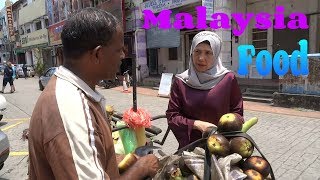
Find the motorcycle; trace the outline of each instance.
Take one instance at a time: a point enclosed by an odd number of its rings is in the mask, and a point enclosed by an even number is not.
[[[118,77],[116,76],[115,75],[115,79],[111,80],[101,80],[98,84],[98,86],[103,87],[107,89],[108,89],[122,85],[121,84],[121,83]]]
[[[121,86],[123,81],[125,81],[128,88],[132,85],[133,80],[131,76],[129,74],[129,70],[128,70],[123,73],[123,78],[122,81],[121,81],[119,77],[116,74],[115,79],[109,80],[103,80],[99,81],[98,86],[103,87],[107,89],[109,89],[115,87]]]

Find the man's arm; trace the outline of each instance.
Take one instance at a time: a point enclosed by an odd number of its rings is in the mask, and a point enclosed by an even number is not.
[[[69,142],[67,135],[64,133],[60,133],[55,137],[44,145],[45,154],[51,168],[53,172],[55,179],[97,179],[103,177],[106,179],[109,179],[108,175],[101,169],[99,167],[100,164],[93,164],[89,161],[85,160],[91,155],[85,153],[83,149],[77,146],[76,151],[72,151]]]

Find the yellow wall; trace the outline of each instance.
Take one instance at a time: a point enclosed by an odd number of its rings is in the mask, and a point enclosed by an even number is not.
[[[23,8],[19,11],[19,24],[21,25],[31,21],[46,14],[45,7],[45,0],[36,0],[27,6]]]

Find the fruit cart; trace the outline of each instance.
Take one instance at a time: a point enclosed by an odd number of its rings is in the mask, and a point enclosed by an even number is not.
[[[226,124],[220,123],[222,117],[217,126],[206,132],[202,138],[180,149],[170,157],[166,157],[162,159],[162,167],[154,179],[194,179],[217,180],[236,179],[262,179],[275,179],[272,167],[255,142],[246,132],[257,122],[258,118],[254,117],[242,124]],[[233,115],[232,113],[224,115],[227,116]],[[256,151],[255,156],[253,153]]]

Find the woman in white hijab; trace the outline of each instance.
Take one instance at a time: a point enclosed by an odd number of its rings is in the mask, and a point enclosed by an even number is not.
[[[227,113],[235,113],[238,119],[243,122],[243,102],[241,92],[238,84],[235,75],[224,67],[219,57],[222,42],[220,38],[216,33],[209,31],[202,31],[193,38],[190,55],[189,69],[182,73],[177,75],[172,86],[169,104],[166,113],[169,127],[173,132],[179,143],[179,149],[202,137],[202,133],[209,128],[217,124],[221,116]]]

